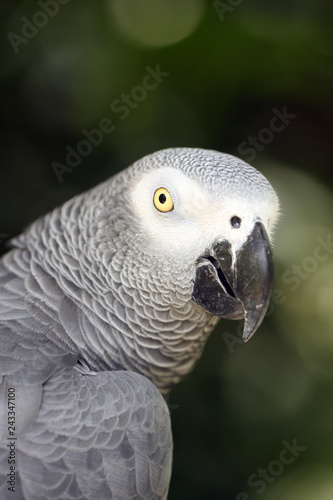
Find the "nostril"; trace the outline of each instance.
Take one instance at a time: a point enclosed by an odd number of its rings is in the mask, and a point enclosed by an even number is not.
[[[233,228],[239,228],[241,225],[241,218],[240,218],[237,216],[233,216],[230,220],[230,222]]]

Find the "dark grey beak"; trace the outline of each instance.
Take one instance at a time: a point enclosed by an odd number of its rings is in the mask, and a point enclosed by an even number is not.
[[[225,241],[215,244],[210,253],[199,260],[193,289],[192,300],[208,312],[216,316],[231,319],[244,319],[243,340],[247,341],[256,331],[264,318],[269,304],[273,286],[273,264],[272,253],[268,237],[262,222],[257,222],[244,245],[237,251],[234,261],[229,242]]]

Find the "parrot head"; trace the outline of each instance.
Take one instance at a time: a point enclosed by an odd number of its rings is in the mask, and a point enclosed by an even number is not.
[[[137,238],[141,239],[140,248],[145,247],[150,256],[150,265],[157,287],[171,288],[180,302],[186,296],[198,308],[216,317],[232,319],[244,319],[243,340],[247,341],[260,326],[268,307],[273,287],[273,265],[271,245],[272,232],[278,217],[279,207],[277,196],[267,179],[255,169],[238,158],[214,151],[188,148],[175,148],[158,152],[141,159],[133,166],[139,166],[141,174],[127,191],[128,202],[135,217],[142,223],[137,228]]]
[[[77,345],[82,357],[93,370],[108,369],[124,369],[137,371],[149,377],[164,394],[192,370],[212,329],[219,318],[244,319],[243,340],[248,340],[258,328],[266,312],[272,291],[273,277],[271,239],[279,208],[277,195],[266,178],[257,170],[236,157],[214,151],[191,148],[171,148],[148,155],[98,186],[69,201],[40,223],[48,226],[51,240],[49,246],[62,256],[61,267],[53,256],[48,266],[55,266],[54,272],[66,295],[77,303],[81,311],[90,311],[85,320],[93,325],[80,330],[64,323],[71,341]],[[29,239],[43,233],[43,227],[29,233]],[[57,227],[63,228],[60,236]]]

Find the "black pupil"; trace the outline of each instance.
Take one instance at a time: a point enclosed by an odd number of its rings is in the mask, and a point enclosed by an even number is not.
[[[237,216],[233,216],[231,219],[231,225],[235,228],[239,228],[241,224],[241,219],[238,217]]]
[[[166,195],[164,194],[160,194],[159,197],[159,201],[162,205],[163,204],[167,201]]]

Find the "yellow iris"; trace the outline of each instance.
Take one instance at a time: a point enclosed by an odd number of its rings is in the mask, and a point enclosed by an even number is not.
[[[174,206],[171,194],[169,192],[166,188],[160,187],[162,188],[159,188],[155,191],[153,200],[154,202],[154,207],[161,212],[169,212],[173,210]]]

